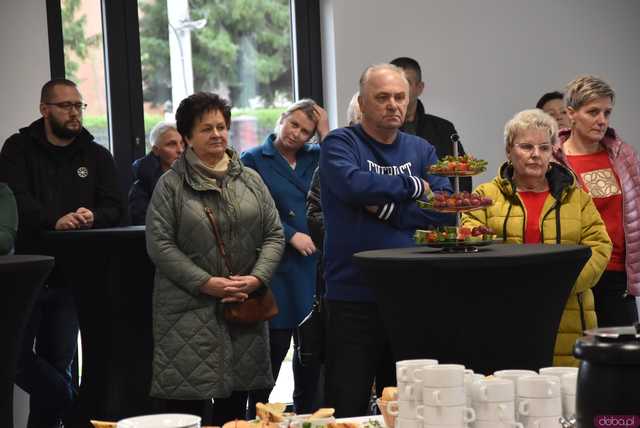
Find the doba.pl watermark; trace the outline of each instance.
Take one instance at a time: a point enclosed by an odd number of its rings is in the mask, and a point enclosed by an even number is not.
[[[640,427],[640,415],[601,415],[594,417],[594,426],[598,428],[612,428],[616,427],[625,428],[636,428]]]

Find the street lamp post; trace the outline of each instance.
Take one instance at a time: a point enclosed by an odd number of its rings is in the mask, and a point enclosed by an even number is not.
[[[169,32],[170,63],[172,94],[172,112],[165,114],[165,118],[169,120],[174,120],[174,114],[181,100],[194,92],[193,83],[193,74],[190,33],[194,30],[203,28],[206,24],[206,19],[191,21],[189,17],[188,0],[167,0],[167,8]]]

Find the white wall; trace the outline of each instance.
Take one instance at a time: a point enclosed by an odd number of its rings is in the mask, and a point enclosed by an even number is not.
[[[367,65],[388,61],[398,56],[412,56],[421,64],[427,88],[422,98],[428,111],[451,120],[457,128],[467,151],[489,161],[488,172],[475,179],[475,183],[490,180],[503,160],[502,130],[505,123],[514,113],[526,108],[532,108],[544,92],[563,89],[564,85],[578,74],[591,73],[605,78],[618,91],[612,124],[626,141],[640,149],[640,5],[637,0],[447,0],[322,0],[323,52],[325,86],[325,99],[331,108],[335,99],[338,111],[330,111],[333,124],[344,125],[346,107],[357,86],[359,75]]]
[[[39,117],[38,106],[41,86],[50,78],[50,70],[46,12],[45,2],[41,0],[22,0],[18,1],[2,0],[0,4],[0,78],[0,93],[2,97],[0,104],[0,148],[6,138]]]
[[[4,144],[4,140],[20,128],[27,125],[39,117],[38,106],[41,86],[50,78],[49,52],[45,1],[41,0],[25,0],[15,1],[3,0],[0,4],[0,81],[0,93],[2,97],[0,104],[0,148]],[[16,386],[14,393],[14,426],[25,427],[28,408],[28,396]]]

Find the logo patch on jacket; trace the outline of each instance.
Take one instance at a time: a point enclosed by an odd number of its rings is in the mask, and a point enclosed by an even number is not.
[[[80,167],[77,169],[77,173],[80,178],[86,178],[88,175],[88,169],[85,167]]]
[[[614,173],[609,167],[605,169],[595,170],[583,173],[581,175],[582,180],[590,195],[594,198],[605,198],[621,194],[621,190],[619,186]]]

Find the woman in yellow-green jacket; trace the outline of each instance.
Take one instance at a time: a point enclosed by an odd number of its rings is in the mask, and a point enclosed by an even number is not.
[[[576,179],[568,169],[559,164],[550,162],[557,133],[557,125],[554,119],[539,109],[518,112],[505,126],[506,154],[508,161],[502,165],[497,176],[491,182],[480,185],[475,192],[493,199],[494,204],[487,208],[466,213],[462,219],[463,226],[485,225],[491,227],[502,240],[508,243],[582,244],[590,247],[593,253],[580,273],[565,306],[556,340],[554,354],[554,365],[570,366],[579,363],[572,355],[573,344],[585,329],[596,327],[597,322],[591,288],[595,285],[606,267],[612,250],[612,246],[603,222],[590,196],[577,186]]]

